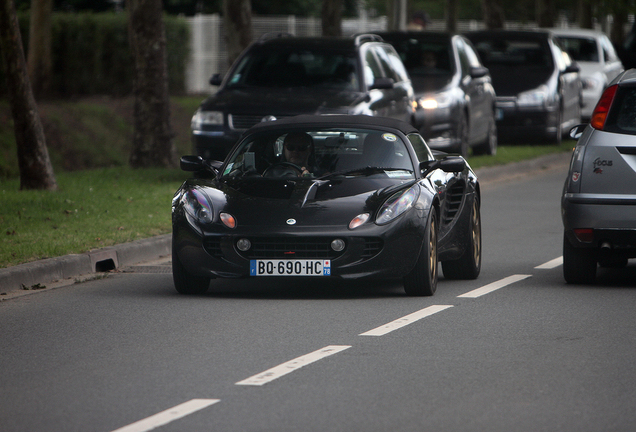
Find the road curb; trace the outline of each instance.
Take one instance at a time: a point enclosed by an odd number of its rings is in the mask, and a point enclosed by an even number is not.
[[[49,284],[60,281],[94,275],[144,262],[153,261],[171,254],[171,234],[168,234],[94,250],[83,254],[76,254],[41,260],[14,266],[0,270],[0,296],[6,296],[11,292],[43,288]],[[570,153],[557,153],[522,162],[492,167],[487,167],[476,170],[482,188],[493,184],[518,178],[551,169],[566,168],[570,158]]]
[[[6,295],[11,292],[19,290],[26,290],[42,288],[51,283],[104,272],[144,262],[155,260],[171,253],[171,234],[167,234],[150,238],[99,249],[93,250],[83,254],[75,254],[36,261],[7,268],[0,270],[0,295]]]

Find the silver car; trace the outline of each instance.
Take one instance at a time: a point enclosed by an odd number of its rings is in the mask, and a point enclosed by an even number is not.
[[[571,161],[569,172],[565,182],[562,198],[562,218],[564,226],[563,253],[563,268],[565,280],[569,283],[594,283],[598,264],[605,267],[622,267],[627,265],[628,259],[636,257],[636,69],[630,69],[617,77],[604,92],[595,108],[589,125],[580,125],[572,129],[571,136],[578,139]]]
[[[582,85],[582,102],[581,115],[584,120],[589,120],[595,106],[607,85],[623,70],[623,66],[609,38],[602,32],[589,29],[552,29],[562,47],[579,66]]]

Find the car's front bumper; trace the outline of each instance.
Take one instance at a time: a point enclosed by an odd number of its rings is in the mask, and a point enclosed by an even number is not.
[[[445,108],[430,110],[425,110],[420,108],[416,112],[414,118],[414,124],[431,149],[446,151],[454,149],[459,145],[460,139],[458,132],[459,112],[450,108]]]
[[[498,134],[500,138],[504,139],[516,137],[522,137],[530,139],[541,139],[548,138],[556,134],[559,121],[557,107],[552,108],[546,107],[528,107],[518,106],[513,103],[502,103],[498,101],[496,107],[496,117]]]
[[[186,270],[193,275],[209,277],[240,278],[250,276],[250,259],[329,259],[331,263],[331,277],[347,278],[374,277],[402,277],[414,268],[423,242],[423,225],[415,211],[409,215],[403,215],[402,220],[383,226],[371,224],[352,230],[329,227],[307,227],[307,229],[292,229],[287,232],[272,232],[264,234],[262,229],[246,229],[241,232],[207,232],[202,236],[192,228],[184,217],[173,223],[173,249]],[[324,239],[324,244],[328,244],[334,239],[339,238],[345,240],[347,246],[341,254],[329,255],[322,255],[300,250],[282,250],[283,256],[256,256],[240,252],[235,243],[241,238],[251,239],[253,243],[262,242],[271,242],[276,249],[288,239],[296,241],[305,238],[316,240]]]

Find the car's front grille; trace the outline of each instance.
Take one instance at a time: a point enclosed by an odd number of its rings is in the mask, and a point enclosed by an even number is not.
[[[321,259],[334,259],[344,252],[336,252],[331,249],[330,244],[332,239],[321,237],[287,237],[274,238],[264,237],[262,238],[249,238],[253,246],[247,251],[243,252],[239,252],[242,256],[248,259],[312,259],[316,258]]]
[[[447,192],[446,200],[446,204],[444,216],[444,223],[448,224],[454,219],[461,205],[462,200],[464,193],[464,182],[458,182],[451,187]]]
[[[233,114],[229,114],[229,125],[231,129],[238,130],[246,130],[262,121],[265,115],[253,115]],[[281,119],[288,116],[275,116],[276,119]]]
[[[365,242],[362,257],[363,259],[367,259],[371,258],[376,255],[380,252],[383,246],[382,240],[378,238],[365,238]]]
[[[203,246],[207,253],[216,258],[220,258],[224,256],[220,244],[220,238],[216,237],[214,238],[209,238],[204,240]]]
[[[244,259],[334,259],[344,254],[349,245],[345,245],[345,250],[338,252],[332,250],[331,245],[332,238],[318,237],[259,237],[250,239],[252,248],[244,252],[234,248]],[[370,259],[379,253],[383,247],[382,239],[373,237],[363,238],[361,254],[360,259],[365,260]],[[223,239],[216,237],[204,239],[203,247],[214,258],[221,259],[224,255],[221,245]]]

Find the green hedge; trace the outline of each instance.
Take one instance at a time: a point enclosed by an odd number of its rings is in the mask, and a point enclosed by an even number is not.
[[[128,15],[124,13],[54,13],[52,17],[52,39],[53,65],[52,94],[61,97],[68,97],[94,95],[107,95],[120,96],[130,94],[132,90],[133,64],[128,37]],[[164,20],[166,30],[169,85],[170,94],[182,94],[185,90],[185,70],[189,53],[189,28],[185,19],[165,15]],[[19,20],[25,52],[28,48],[29,14],[20,14]],[[0,70],[0,95],[6,95],[5,67]]]

